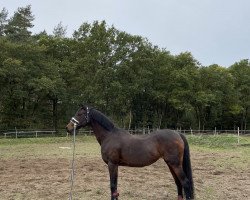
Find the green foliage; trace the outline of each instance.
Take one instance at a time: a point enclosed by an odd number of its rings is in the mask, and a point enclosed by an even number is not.
[[[236,126],[241,126],[241,129],[249,129],[250,87],[250,66],[248,60],[243,60],[234,64],[229,69],[216,65],[205,67],[200,65],[190,52],[185,52],[178,55],[172,55],[166,50],[153,45],[146,39],[139,36],[135,36],[108,26],[105,21],[96,21],[91,24],[85,22],[74,32],[73,37],[66,37],[66,28],[60,23],[55,27],[53,35],[49,35],[44,31],[33,36],[30,30],[33,26],[34,17],[31,11],[31,6],[27,6],[19,9],[9,19],[7,9],[2,9],[0,15],[0,129],[27,128],[52,128],[56,129],[64,127],[77,108],[78,104],[84,102],[96,107],[108,115],[120,126],[126,128],[146,127],[153,128],[175,128],[180,127],[184,129],[194,128],[205,129],[211,129],[215,127],[223,129],[232,129]]]

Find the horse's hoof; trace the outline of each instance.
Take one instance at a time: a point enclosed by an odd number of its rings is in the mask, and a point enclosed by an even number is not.
[[[112,199],[114,200],[118,200],[119,193],[116,191],[112,194]]]
[[[112,194],[112,195],[115,199],[116,200],[118,199],[119,193],[117,191]]]
[[[177,199],[178,200],[183,200],[183,197],[179,195]]]

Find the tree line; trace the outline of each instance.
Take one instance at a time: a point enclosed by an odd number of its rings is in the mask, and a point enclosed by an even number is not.
[[[212,129],[234,129],[237,125],[243,129],[249,129],[250,87],[250,64],[248,59],[241,60],[226,68],[215,64],[208,66],[201,66],[190,52],[184,52],[173,56],[168,50],[157,47],[141,36],[129,34],[107,25],[105,21],[96,21],[92,23],[85,22],[75,31],[71,37],[66,36],[67,29],[60,22],[54,29],[53,34],[49,34],[45,31],[35,34],[31,32],[35,18],[29,6],[17,8],[13,16],[9,16],[8,12],[4,7],[0,13],[0,125],[0,129],[25,128],[52,128],[56,130],[63,128],[78,107],[80,103],[87,103],[99,109],[112,118],[119,127],[130,128],[146,127],[153,128]]]

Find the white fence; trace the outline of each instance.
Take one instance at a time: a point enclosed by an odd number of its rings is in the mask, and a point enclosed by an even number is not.
[[[15,130],[17,131],[7,132],[3,132],[4,138],[11,137],[19,138],[22,137],[34,137],[49,136],[47,135],[54,136],[56,132],[57,131],[51,130],[27,130],[29,131],[23,130],[19,131]]]
[[[178,131],[185,134],[198,135],[202,134],[203,135],[211,135],[228,134],[250,134],[250,130],[240,130],[239,127],[237,129],[231,130],[217,130],[216,128],[213,130],[191,130],[193,129],[186,130],[182,130],[180,129],[176,131]]]
[[[51,130],[13,130],[11,131],[0,131],[0,136],[4,137],[5,138],[15,138],[30,137],[34,137],[57,136],[55,135],[60,136],[67,135],[66,130],[57,130],[59,131]],[[250,130],[240,130],[239,128],[235,130],[216,130],[218,129],[210,130],[195,130],[189,129],[183,130],[179,129],[175,130],[184,134],[197,135],[214,135],[225,134],[246,135],[250,135]],[[138,134],[140,135],[149,134],[157,130],[158,129],[141,128],[143,129],[135,129],[127,130],[132,134]],[[82,135],[90,135],[92,134],[92,130],[80,129],[77,133],[77,134]]]
[[[184,134],[195,135],[212,135],[229,134],[234,134],[239,135],[237,134],[244,135],[250,135],[250,130],[241,130],[238,128],[234,130],[217,130],[216,128],[213,130],[202,130],[184,129],[176,129],[176,131],[177,131]],[[142,129],[136,129],[126,130],[128,131],[132,134],[138,134],[140,135],[149,134],[159,129],[140,128]],[[78,132],[78,134],[82,134],[87,135],[92,134],[92,132],[91,130],[87,131],[83,129],[80,129]]]

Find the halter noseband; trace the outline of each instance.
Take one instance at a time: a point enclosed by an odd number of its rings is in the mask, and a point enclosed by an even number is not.
[[[78,119],[77,121],[73,116],[70,121],[70,122],[74,124],[74,126],[77,126],[79,123]]]

